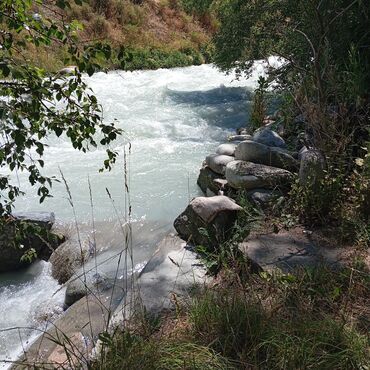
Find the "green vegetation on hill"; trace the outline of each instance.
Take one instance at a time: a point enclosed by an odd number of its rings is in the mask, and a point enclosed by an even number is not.
[[[111,69],[120,68],[128,70],[166,68],[200,64],[210,60],[210,38],[215,26],[213,18],[210,13],[195,9],[191,12],[191,8],[180,1],[163,1],[147,0],[143,1],[125,0],[84,0],[81,4],[73,3],[61,10],[56,8],[51,0],[49,6],[40,5],[38,10],[42,16],[79,25],[76,34],[81,45],[93,44],[97,42],[109,44],[114,52],[109,60],[100,61],[103,66]],[[52,44],[49,48],[29,48],[29,58],[33,61],[49,70],[53,71],[64,66],[67,53],[65,49],[55,48]],[[118,59],[119,51],[124,47],[125,51]]]

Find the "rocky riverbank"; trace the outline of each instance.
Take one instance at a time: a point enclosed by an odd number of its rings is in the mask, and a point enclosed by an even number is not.
[[[113,333],[117,327],[125,326],[143,307],[147,314],[157,316],[161,311],[175,308],[178,300],[186,297],[195,284],[206,284],[206,271],[192,246],[201,245],[211,251],[215,251],[230,238],[234,222],[243,208],[237,204],[238,192],[243,191],[255,206],[266,210],[276,197],[285,197],[293,182],[314,183],[321,176],[325,165],[316,151],[305,146],[294,151],[288,150],[284,138],[273,129],[274,122],[269,122],[266,126],[252,132],[248,129],[239,130],[204,160],[197,182],[206,196],[194,198],[173,223],[178,234],[165,237],[158,245],[158,250],[143,268],[123,279],[111,279],[103,275],[81,269],[97,252],[89,235],[82,233],[73,234],[50,255],[53,277],[66,286],[65,312],[26,352],[20,363],[50,363],[54,366],[68,363],[88,362],[93,354],[97,356],[102,347],[101,333]],[[335,265],[340,259],[341,249],[327,250],[317,247],[303,229],[296,229],[294,233],[281,232],[265,235],[253,234],[238,247],[252,262],[252,272],[277,268],[284,271],[300,266],[313,266],[323,262]],[[76,356],[75,347],[81,355]]]

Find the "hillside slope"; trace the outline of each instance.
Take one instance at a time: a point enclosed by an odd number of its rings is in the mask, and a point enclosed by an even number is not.
[[[88,0],[80,6],[72,3],[71,7],[62,11],[54,6],[55,1],[49,0],[36,10],[46,17],[53,19],[57,18],[65,22],[71,22],[78,21],[83,27],[78,36],[81,44],[87,44],[93,42],[107,42],[115,49],[124,46],[127,51],[127,60],[125,64],[125,69],[151,69],[163,67],[173,67],[204,63],[209,60],[211,51],[210,38],[216,27],[215,23],[211,17],[189,14],[184,11],[180,0]],[[61,47],[42,50],[29,50],[29,58],[41,66],[49,70],[54,70],[64,66],[65,52]],[[112,68],[120,68],[121,64],[114,57],[106,67]]]

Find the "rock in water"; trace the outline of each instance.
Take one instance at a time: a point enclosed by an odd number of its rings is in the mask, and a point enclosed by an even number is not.
[[[221,144],[216,150],[216,154],[220,155],[233,156],[235,155],[235,150],[237,145],[233,143],[227,143],[225,144]]]
[[[255,141],[268,146],[284,148],[286,147],[286,144],[284,140],[274,131],[268,128],[263,127],[256,130],[253,135],[253,141]]]
[[[42,212],[31,212],[27,213],[15,212],[10,218],[3,221],[0,232],[0,273],[11,271],[27,266],[30,262],[26,259],[22,259],[33,247],[38,258],[48,260],[50,256],[53,252],[64,239],[64,237],[50,231],[55,221],[54,213]]]
[[[294,178],[293,174],[286,170],[274,167],[238,160],[231,162],[226,166],[226,178],[230,187],[237,189],[241,189],[250,190],[260,188],[272,189],[276,187],[287,187],[290,185]]]
[[[202,245],[211,248],[215,248],[218,244],[223,242],[227,236],[235,221],[238,213],[242,208],[229,198],[225,196],[215,196],[210,198],[203,197],[199,197],[192,200],[184,212],[175,219],[174,226],[180,237],[185,240],[198,245]]]
[[[85,296],[92,293],[98,295],[103,292],[113,287],[113,282],[107,277],[99,273],[94,272],[90,272],[85,274],[85,276],[77,276],[73,277],[67,282],[67,286],[64,303],[67,308]]]
[[[69,280],[74,274],[94,253],[94,245],[88,234],[76,234],[70,236],[67,241],[62,244],[58,249],[54,251],[50,258],[50,261],[52,265],[52,276],[61,284],[63,284]]]
[[[213,154],[206,157],[206,164],[216,173],[220,175],[224,175],[225,173],[225,169],[227,164],[235,159],[234,157],[225,155],[224,155]]]
[[[240,160],[261,164],[272,166],[289,170],[297,170],[299,166],[299,162],[292,157],[288,152],[280,148],[276,147],[270,147],[266,145],[250,140],[239,143],[235,151],[235,159]]]

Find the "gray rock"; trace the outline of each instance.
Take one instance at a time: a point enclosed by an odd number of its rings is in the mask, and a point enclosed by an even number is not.
[[[289,153],[285,151],[280,148],[274,147],[270,147],[260,143],[253,141],[247,140],[239,143],[235,151],[235,159],[240,160],[261,164],[272,166],[289,170],[297,170],[299,166],[299,162],[292,157]]]
[[[211,191],[215,194],[217,194],[219,189],[215,183],[214,184],[214,180],[220,178],[220,175],[211,170],[208,166],[203,166],[200,171],[197,182],[198,186],[200,187],[204,194],[207,194],[207,189]]]
[[[225,173],[226,164],[234,160],[234,157],[225,155],[224,155],[213,154],[206,157],[206,164],[216,173],[220,175],[224,175]]]
[[[324,246],[316,246],[304,232],[298,228],[292,230],[260,235],[252,233],[248,239],[239,245],[240,249],[256,264],[265,270],[281,270],[288,273],[298,267],[313,267],[325,264],[330,266],[337,266],[341,265],[340,256],[344,249],[325,248]]]
[[[52,212],[14,212],[13,211],[12,216],[18,220],[24,222],[29,222],[33,224],[36,224],[42,227],[47,230],[50,230],[55,222],[55,214]]]
[[[214,248],[220,243],[224,241],[233,225],[238,213],[242,208],[229,198],[225,196],[216,196],[211,198],[200,197],[193,199],[183,213],[175,219],[174,226],[180,237],[185,240],[198,245],[202,245],[207,247]]]
[[[263,209],[266,209],[269,205],[272,200],[277,197],[279,193],[273,190],[265,189],[256,189],[249,192],[248,191],[248,196],[251,201],[257,206]]]
[[[218,189],[218,195],[227,195],[227,193],[229,190],[228,184],[226,179],[216,179],[212,182],[214,182]]]
[[[298,160],[301,161],[302,159],[303,154],[308,151],[308,148],[305,146],[304,146],[299,150],[298,155]]]
[[[216,154],[230,156],[234,156],[236,147],[236,144],[231,143],[227,143],[225,144],[221,144],[216,150]]]
[[[0,233],[0,272],[7,272],[19,269],[28,265],[31,261],[26,259],[22,259],[31,249],[35,250],[37,258],[48,260],[50,256],[60,243],[64,241],[64,237],[51,231],[55,218],[54,213],[40,212],[33,212],[27,213],[15,212],[12,216],[2,222]]]
[[[214,192],[207,188],[206,194],[204,194],[208,197],[212,197],[217,195],[218,194]]]
[[[92,293],[98,295],[103,292],[107,290],[112,288],[113,282],[105,276],[99,273],[93,272],[88,272],[84,276],[80,276],[72,277],[67,283],[67,287],[65,295],[65,299],[64,303],[67,308],[85,296]]]
[[[57,249],[53,252],[49,260],[52,265],[52,276],[61,284],[63,284],[69,280],[82,265],[94,255],[94,245],[88,234],[81,233],[78,236],[77,232],[72,235]]]
[[[277,187],[286,187],[290,185],[294,178],[293,174],[286,170],[274,167],[238,160],[231,162],[226,166],[226,176],[229,186],[236,189],[243,189],[250,190],[258,188],[262,188],[273,189]]]
[[[268,146],[285,148],[286,144],[284,140],[274,131],[268,128],[263,127],[256,130],[253,135],[252,140]]]
[[[144,309],[146,314],[151,317],[156,316],[166,310],[174,310],[176,301],[173,298],[175,294],[177,301],[189,297],[189,292],[198,286],[203,287],[207,282],[207,272],[197,254],[182,240],[176,235],[167,235],[159,244],[154,255],[150,259],[140,274],[135,284],[135,289],[128,292],[128,296],[122,301],[113,315],[110,327],[113,332],[118,327],[123,327],[130,318],[132,314],[136,315]],[[128,302],[137,302],[138,308],[135,304],[130,306]],[[141,299],[136,299],[139,292]]]
[[[58,74],[62,76],[69,76],[74,75],[78,68],[77,66],[68,66],[58,71]]]
[[[323,156],[318,150],[314,149],[309,149],[303,152],[301,156],[301,161],[299,173],[299,180],[301,185],[309,187],[314,187],[318,186],[321,180],[323,179],[326,167],[326,162]]]
[[[241,127],[236,130],[238,136],[239,135],[252,135],[253,133],[253,128],[251,127]]]
[[[241,135],[232,135],[228,137],[228,141],[231,142],[238,142],[246,140],[252,140],[252,136],[248,134],[245,134]]]

